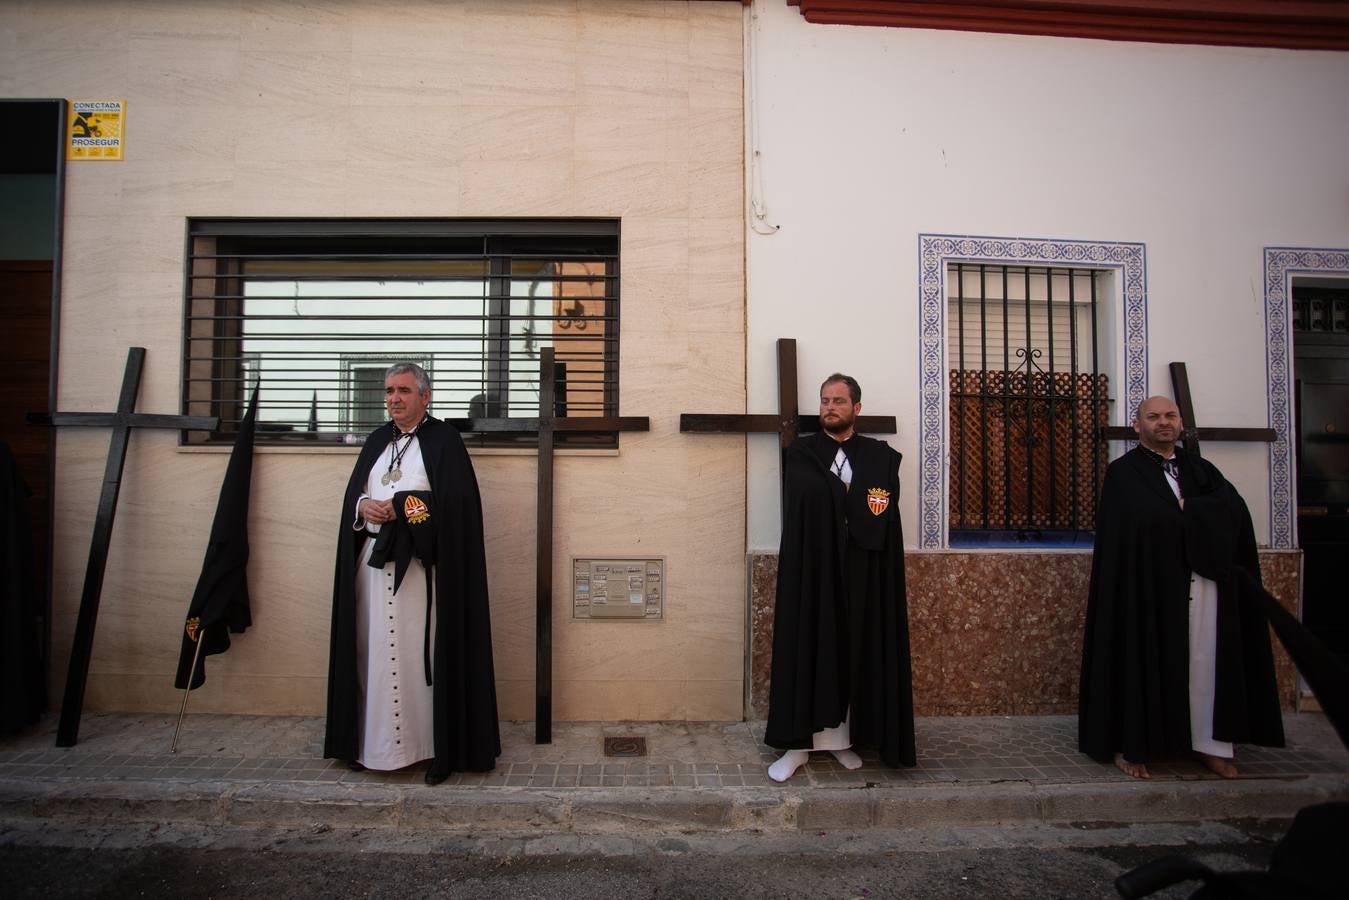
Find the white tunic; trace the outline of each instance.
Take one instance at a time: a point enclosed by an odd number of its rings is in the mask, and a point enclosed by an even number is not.
[[[1211,756],[1229,758],[1234,757],[1234,748],[1231,742],[1216,741],[1213,737],[1213,723],[1216,692],[1216,657],[1218,598],[1217,585],[1213,580],[1192,574],[1191,579],[1189,617],[1189,697],[1192,749]],[[1166,471],[1168,484],[1179,500],[1181,496],[1178,481]]]
[[[359,559],[355,587],[356,602],[357,678],[364,699],[358,719],[360,742],[358,761],[371,770],[396,770],[434,756],[432,687],[426,685],[424,655],[427,601],[425,571],[419,561],[413,558],[395,594],[393,561],[378,569],[367,565],[375,542],[368,538]],[[379,480],[389,469],[393,446],[387,447],[367,476],[364,498],[389,501],[396,491],[431,489],[416,436],[412,438],[400,462],[402,476],[398,482],[383,486]],[[359,519],[352,526],[376,535],[381,526]]]

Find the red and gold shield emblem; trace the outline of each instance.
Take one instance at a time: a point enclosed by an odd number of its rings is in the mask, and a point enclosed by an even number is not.
[[[885,512],[889,505],[890,499],[890,491],[879,488],[873,488],[868,490],[867,499],[868,507],[873,515],[878,516]]]
[[[429,519],[429,511],[425,503],[415,496],[410,494],[405,498],[403,512],[408,523],[413,525],[420,524]]]

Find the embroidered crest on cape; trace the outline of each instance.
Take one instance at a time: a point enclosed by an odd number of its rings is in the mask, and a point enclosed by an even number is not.
[[[185,627],[187,637],[194,643],[197,641],[201,623],[200,617],[192,617],[186,620]]]
[[[410,495],[405,498],[403,512],[410,525],[421,524],[430,518],[430,514],[426,504],[414,495]]]
[[[890,500],[890,491],[879,488],[873,488],[868,490],[867,500],[868,506],[873,515],[880,516],[888,508]]]

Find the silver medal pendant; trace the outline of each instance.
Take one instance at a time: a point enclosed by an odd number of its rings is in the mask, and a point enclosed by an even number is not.
[[[401,478],[402,473],[400,467],[395,467],[391,472],[387,473],[389,478],[392,483],[397,483]]]
[[[380,476],[380,481],[382,485],[386,486],[390,483],[391,479],[391,473],[387,472]]]

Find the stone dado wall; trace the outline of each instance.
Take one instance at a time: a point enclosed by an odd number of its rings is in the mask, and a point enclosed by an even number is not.
[[[1034,715],[1075,713],[1091,556],[1090,552],[909,552],[905,555],[915,706],[917,715]],[[777,554],[749,555],[750,596],[749,632],[750,654],[746,707],[749,719],[767,717]],[[1299,552],[1261,551],[1261,568],[1265,585],[1289,610],[1296,610],[1299,593]],[[1274,640],[1280,697],[1285,709],[1293,709],[1296,698],[1296,672],[1282,647]]]

